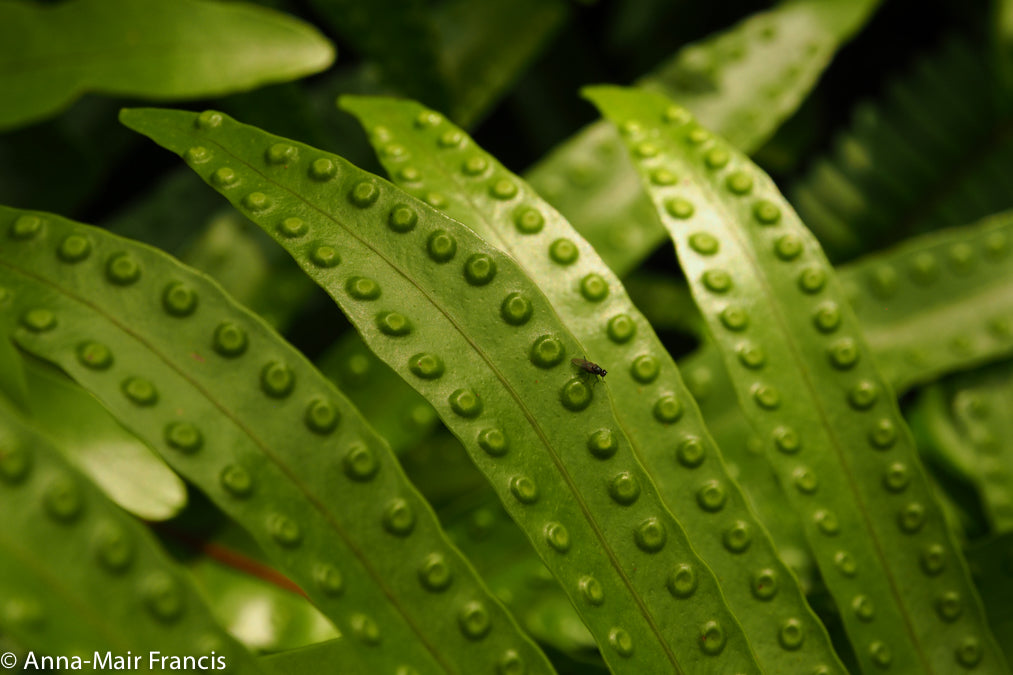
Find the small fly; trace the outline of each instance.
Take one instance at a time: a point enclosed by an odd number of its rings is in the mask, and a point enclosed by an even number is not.
[[[597,378],[604,378],[608,372],[597,364],[581,358],[571,358],[571,363],[586,372]]]

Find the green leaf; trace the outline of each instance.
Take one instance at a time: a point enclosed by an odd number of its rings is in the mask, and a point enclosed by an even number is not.
[[[540,642],[577,659],[603,665],[593,638],[556,579],[539,559],[522,532],[509,516],[490,487],[475,494],[464,496],[440,510],[439,514],[449,536],[473,564],[492,590],[506,603],[523,627]]]
[[[221,114],[135,109],[122,113],[123,122],[185,158],[192,168],[280,242],[343,309],[374,352],[428,399],[465,447],[568,594],[601,647],[606,662],[618,673],[654,673],[712,668],[723,672],[758,671],[736,618],[726,608],[712,572],[698,559],[620,430],[605,386],[594,389],[569,360],[585,353],[539,290],[512,260],[454,220],[432,210],[395,187],[333,155],[241,125]],[[681,414],[680,401],[670,394],[657,404],[657,418],[671,422]],[[505,178],[496,190],[506,204],[517,193],[517,185]],[[446,144],[465,144],[463,133],[448,134]],[[718,485],[706,492],[718,500],[728,488]],[[421,124],[440,122],[428,115]]]
[[[908,236],[946,227],[956,227],[1013,206],[1007,178],[1013,171],[1013,138],[1008,131],[1013,120],[1010,109],[1001,105],[992,74],[980,50],[959,40],[951,40],[914,64],[910,71],[889,81],[881,100],[859,104],[854,110],[851,128],[837,137],[831,154],[814,159],[811,168],[787,191],[793,205],[818,238],[832,261],[843,261],[896,242]]]
[[[941,452],[945,452],[951,464],[959,468],[959,473],[973,481],[979,493],[993,534],[1013,531],[1013,362],[1007,361],[985,369],[961,374],[931,386],[938,391],[942,409],[933,410],[933,439]]]
[[[840,269],[840,277],[850,304],[855,311],[880,370],[899,392],[932,380],[945,373],[962,370],[1013,354],[1013,264],[1013,211],[992,216],[974,224],[914,238],[886,252],[870,255]]]
[[[0,529],[0,597],[4,597],[4,611],[0,613],[0,628],[28,648],[49,655],[79,655],[84,659],[124,656],[133,651],[125,669],[148,669],[150,651],[167,655],[204,657],[201,664],[243,672],[262,672],[253,657],[216,623],[190,579],[160,548],[148,531],[120,510],[70,464],[45,436],[10,406],[0,400],[0,508],[4,514],[4,527]]]
[[[322,673],[369,672],[370,666],[363,662],[349,638],[338,638],[301,648],[268,655],[261,660],[265,668],[281,675],[290,675],[294,673]]]
[[[458,439],[441,426],[438,432],[418,443],[399,456],[402,465],[411,480],[443,519],[440,511],[443,506],[462,497],[469,497],[477,492],[493,494],[486,478],[477,468]],[[530,551],[530,545],[524,545]],[[407,386],[402,380],[401,385]]]
[[[587,93],[609,119],[620,128],[658,212],[672,239],[696,300],[733,379],[741,403],[802,522],[825,583],[841,609],[842,620],[863,671],[876,672],[887,664],[901,672],[956,673],[973,666],[993,672],[1009,671],[989,629],[963,559],[935,501],[891,388],[880,374],[835,276],[816,242],[765,174],[727,143],[696,123],[688,111],[658,93],[598,86]],[[677,184],[659,185],[656,177],[661,170],[680,178]],[[941,597],[953,598],[953,607],[938,604]]]
[[[669,94],[696,114],[703,124],[728,137],[743,152],[754,153],[805,98],[837,50],[870,15],[880,0],[804,0],[797,2],[783,2],[774,9],[751,16],[727,30],[687,46],[640,81],[642,85]],[[619,276],[624,276],[665,240],[665,234],[642,192],[634,189],[637,179],[614,131],[603,123],[594,123],[567,141],[527,172],[526,179],[574,225]]]
[[[369,350],[357,333],[349,331],[331,346],[317,361],[316,366],[344,392],[373,428],[383,435],[395,453],[400,454],[416,446],[431,435],[438,424],[438,417],[430,404]]]
[[[950,372],[966,369],[1010,355],[1013,350],[1011,276],[1013,269],[1008,263],[1013,235],[1013,213],[1002,213],[975,224],[910,239],[902,245],[841,266],[837,272],[881,373],[898,392]],[[732,393],[731,382],[713,344],[708,340],[691,356],[679,364],[708,424],[726,458],[738,466],[740,474],[759,477],[743,485],[784,554],[784,543],[793,541],[784,528],[794,529],[792,517],[771,518],[769,514],[782,508],[782,500],[767,486],[766,475],[755,465],[760,455],[746,451],[753,435]],[[977,475],[975,453],[967,449],[958,432],[947,426],[945,405],[935,400],[940,388],[933,387],[919,398],[926,413],[921,416],[952,470],[964,476]],[[670,301],[649,317],[653,323],[687,319],[681,313],[673,319],[661,313],[679,305]],[[677,297],[684,285],[669,281],[669,288],[661,287],[660,297]]]
[[[290,259],[273,254],[276,249],[262,231],[232,209],[227,210],[210,220],[202,233],[180,256],[181,261],[212,277],[239,302],[261,316],[276,330],[284,333],[314,289],[312,285]]]
[[[304,596],[250,573],[250,561],[226,541],[216,536],[212,542],[202,541],[203,555],[189,562],[188,569],[209,601],[218,620],[249,648],[261,653],[293,649],[335,638],[338,634],[334,627]]]
[[[67,453],[67,458],[94,481],[109,497],[124,509],[147,521],[165,520],[177,514],[187,502],[186,488],[181,479],[146,445],[123,428],[95,399],[60,372],[35,360],[26,360],[30,407],[34,419]]]
[[[462,131],[416,103],[383,98],[345,97],[340,102],[366,124],[384,166],[411,194],[429,201],[488,241],[497,243],[534,279],[538,279],[555,313],[574,333],[583,349],[580,356],[613,369],[607,383],[619,429],[630,439],[632,452],[647,470],[698,553],[717,576],[728,605],[743,626],[761,668],[781,671],[839,667],[825,632],[807,606],[797,585],[729,474],[669,354],[625,292],[619,279],[562,217],[525,184],[467,138]],[[720,494],[719,503],[708,502],[707,494]],[[445,138],[463,139],[448,148]],[[772,623],[770,616],[786,617]],[[768,593],[776,582],[777,593]]]
[[[732,383],[718,349],[709,342],[689,356],[679,360],[678,365],[699,407],[708,429],[719,447],[732,475],[740,476],[740,485],[751,506],[773,539],[779,555],[792,570],[808,595],[816,583],[815,565],[803,532],[799,517],[790,504],[775,474],[763,453],[763,444],[741,409]]]
[[[0,231],[6,239],[0,254],[0,283],[14,298],[0,318],[18,325],[12,330],[20,348],[53,362],[93,393],[121,422],[158,451],[170,465],[250,533],[280,571],[295,582],[344,635],[350,636],[369,672],[391,672],[403,664],[423,673],[491,671],[499,664],[525,663],[530,672],[551,673],[551,667],[445,538],[430,508],[405,478],[389,448],[330,383],[260,319],[235,304],[213,282],[158,251],[55,216],[0,208]]]
[[[304,76],[327,68],[334,60],[334,49],[314,28],[282,14],[248,4],[207,2],[195,0],[151,0],[142,4],[128,0],[73,0],[49,6],[20,0],[6,0],[0,4],[0,85],[6,103],[0,107],[0,129],[22,125],[54,114],[85,92],[159,99],[179,99],[215,96]]]

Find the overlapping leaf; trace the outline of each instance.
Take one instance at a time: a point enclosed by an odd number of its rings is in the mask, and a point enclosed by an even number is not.
[[[584,351],[581,356],[612,370],[607,387],[620,429],[630,439],[633,452],[650,473],[701,556],[720,579],[723,594],[742,625],[763,669],[807,672],[818,665],[830,669],[837,664],[824,630],[805,604],[800,591],[728,472],[671,358],[643,316],[630,301],[618,278],[562,217],[518,178],[465,137],[462,131],[416,103],[391,99],[356,97],[341,100],[366,125],[387,171],[412,194],[425,199],[510,254],[543,289],[556,315],[572,329]],[[444,139],[461,137],[462,142],[448,146]]]
[[[1008,669],[992,638],[963,559],[933,497],[889,385],[878,372],[840,286],[817,244],[767,177],[731,146],[696,123],[688,112],[661,94],[600,86],[588,93],[624,136],[659,215],[676,244],[678,256],[709,329],[724,358],[741,403],[801,520],[825,582],[836,601],[857,658],[866,672],[891,667],[901,672],[950,673],[972,668],[1005,673]]]
[[[735,617],[727,609],[712,573],[691,549],[680,526],[663,505],[653,483],[633,455],[607,397],[571,366],[569,359],[585,353],[538,289],[511,259],[458,223],[336,156],[244,126],[220,114],[141,110],[124,112],[124,122],[184,157],[194,170],[279,241],[345,311],[373,350],[427,398],[462,442],[571,599],[601,647],[605,661],[617,672],[651,673],[704,670],[757,672],[757,665]],[[682,415],[682,403],[670,393],[653,403],[659,421],[673,423]],[[701,487],[704,502],[723,506],[728,487],[709,484]],[[506,204],[518,194],[516,183],[498,180],[494,191]],[[442,142],[454,147],[467,142],[462,133],[451,129]],[[599,277],[588,282],[592,296],[608,289]],[[425,117],[423,125],[439,124],[439,118]]]
[[[640,81],[642,85],[673,96],[701,119],[702,123],[729,138],[742,152],[753,153],[802,102],[839,47],[857,30],[879,4],[879,0],[806,0],[798,2],[784,2],[774,9],[754,15],[726,31],[687,46]],[[554,150],[525,175],[532,185],[580,231],[614,271],[622,277],[664,241],[665,235],[642,192],[635,189],[636,177],[613,130],[605,124],[594,123]]]
[[[390,449],[340,393],[297,352],[248,311],[241,309],[210,280],[153,249],[54,216],[0,208],[0,285],[4,290],[4,318],[21,348],[55,363],[95,395],[124,424],[155,449],[182,475],[205,492],[225,513],[247,529],[281,571],[294,581],[349,640],[357,659],[379,673],[409,666],[420,673],[465,673],[523,666],[530,672],[551,672],[551,667],[443,535],[431,510],[403,475]]]
[[[92,664],[95,658],[115,670],[160,670],[150,662],[150,653],[197,658],[203,667],[249,673],[262,672],[253,656],[215,622],[201,597],[183,570],[170,560],[147,531],[121,511],[67,461],[51,442],[5,400],[0,399],[0,508],[4,514],[4,527],[0,529],[0,593],[4,599],[4,611],[0,613],[0,627],[24,646],[45,655],[78,656]],[[33,669],[23,662],[18,669]]]

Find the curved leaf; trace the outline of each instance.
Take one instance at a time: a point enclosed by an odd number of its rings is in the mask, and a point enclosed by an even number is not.
[[[698,553],[718,577],[724,597],[740,622],[762,669],[783,672],[839,667],[823,628],[805,604],[802,594],[728,472],[672,359],[645,319],[629,299],[617,277],[556,211],[456,128],[416,103],[382,98],[344,97],[341,102],[367,125],[384,166],[411,193],[434,204],[510,254],[533,279],[539,279],[556,315],[573,331],[583,349],[581,357],[614,369],[607,384],[619,429],[630,439],[632,452],[649,472]],[[662,413],[667,401],[678,401],[676,420]],[[720,504],[709,503],[703,495],[715,487],[721,493]],[[444,148],[447,136],[461,136],[465,142]],[[503,199],[504,185],[512,189],[511,199]],[[800,642],[786,637],[788,633],[805,636]],[[779,589],[773,594],[765,592],[776,583]],[[425,118],[433,124],[416,124]]]
[[[209,553],[189,563],[188,568],[212,606],[214,614],[229,631],[251,649],[261,652],[276,652],[334,639],[337,633],[334,627],[304,596],[255,576],[238,566],[227,555],[237,555],[234,550],[216,542],[205,546],[202,552]]]
[[[751,16],[728,30],[682,48],[676,55],[639,81],[642,85],[673,96],[701,119],[702,123],[729,138],[743,152],[754,153],[804,99],[839,47],[853,34],[879,4],[879,0],[804,0],[782,3],[776,8]],[[595,123],[585,128],[530,169],[525,176],[532,186],[570,221],[619,276],[624,276],[665,240],[665,234],[644,194],[635,188],[635,172],[624,155],[619,138],[607,124]]]
[[[78,655],[84,659],[100,658],[113,665],[115,656],[126,657],[127,667],[110,669],[148,670],[150,652],[170,655],[202,657],[201,666],[262,673],[254,658],[216,623],[190,579],[158,546],[151,534],[104,497],[100,491],[73,468],[41,433],[4,402],[0,401],[0,508],[4,515],[4,527],[0,529],[0,597],[4,598],[0,627],[28,648],[49,655]],[[18,669],[31,670],[23,661]]]
[[[55,363],[100,399],[119,420],[158,451],[174,469],[207,494],[219,508],[250,532],[280,571],[292,579],[353,644],[371,671],[386,672],[408,665],[420,673],[464,673],[493,670],[497,663],[525,664],[530,672],[551,673],[551,667],[445,538],[430,508],[405,478],[389,448],[332,385],[261,320],[236,305],[213,282],[158,251],[55,216],[0,208],[0,231],[5,238],[0,254],[0,283],[13,298],[3,317],[19,323],[13,335],[23,349]]]
[[[728,144],[694,122],[689,112],[657,93],[598,86],[587,93],[622,131],[663,223],[669,231],[696,300],[733,379],[739,399],[801,520],[825,583],[835,599],[862,670],[875,673],[886,665],[901,672],[954,673],[973,667],[991,672],[1009,671],[994,641],[960,552],[936,503],[889,384],[880,376],[833,272],[815,241],[764,173]],[[679,181],[659,185],[660,171],[679,177]]]
[[[0,129],[21,125],[52,115],[86,92],[157,99],[201,98],[245,90],[267,83],[297,78],[325,69],[334,61],[334,48],[315,30],[298,20],[250,4],[206,2],[195,0],[72,0],[50,6],[21,0],[6,0],[0,4],[0,88],[4,93],[4,105],[0,107]]]
[[[122,113],[123,122],[184,157],[194,170],[279,241],[311,277],[329,292],[377,354],[428,399],[466,448],[578,609],[602,649],[605,660],[616,672],[655,673],[703,669],[754,672],[758,671],[738,623],[725,606],[712,572],[698,558],[632,452],[614,417],[610,398],[573,367],[569,360],[584,352],[538,289],[511,259],[458,223],[338,157],[240,124],[220,114],[136,109]],[[680,402],[670,395],[658,404],[658,417],[673,422],[681,414]],[[518,190],[506,179],[496,190],[507,202]],[[445,137],[451,146],[466,142],[459,132]],[[707,494],[725,495],[721,485]]]

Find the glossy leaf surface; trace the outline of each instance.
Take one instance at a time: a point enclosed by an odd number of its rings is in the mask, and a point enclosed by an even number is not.
[[[221,114],[141,110],[124,112],[123,121],[184,157],[193,169],[281,243],[346,312],[373,351],[429,400],[446,424],[455,432],[580,612],[615,672],[691,672],[701,669],[758,671],[738,623],[725,605],[712,573],[693,552],[681,527],[663,505],[653,482],[637,461],[613,414],[612,401],[569,363],[584,351],[539,290],[513,260],[458,223],[339,157],[241,125]],[[655,405],[657,419],[674,422],[682,414],[681,402],[669,395]],[[505,179],[496,183],[495,193],[506,204],[517,195],[517,185]],[[455,147],[468,142],[462,133],[448,133],[443,142]],[[704,491],[723,504],[724,485]],[[419,124],[432,125],[440,121],[427,116]],[[594,280],[596,294],[604,285]]]
[[[4,92],[4,103],[0,108],[0,129],[21,125],[54,114],[85,92],[159,99],[199,98],[245,90],[259,85],[301,77],[327,68],[334,60],[334,48],[313,28],[292,18],[251,4],[206,2],[198,0],[149,0],[141,4],[130,0],[75,0],[49,5],[17,0],[0,2],[0,87]]]
[[[1008,669],[991,635],[961,554],[935,501],[890,387],[878,371],[833,272],[815,241],[765,174],[734,148],[698,124],[687,111],[659,93],[598,86],[587,93],[624,136],[659,215],[676,244],[677,254],[712,336],[720,348],[742,406],[801,520],[825,582],[841,610],[843,622],[864,672],[890,667],[902,672],[951,673],[973,668],[1002,673]],[[961,611],[940,610],[941,594],[949,594]],[[661,171],[680,177],[678,182],[658,184]]]
[[[94,398],[60,372],[37,362],[27,362],[30,409],[36,422],[68,452],[68,459],[100,486],[111,499],[128,511],[147,521],[165,520],[176,514],[187,502],[185,484],[150,448],[124,429]]]
[[[420,673],[457,673],[494,670],[497,663],[524,663],[530,672],[551,672],[551,667],[443,535],[431,510],[404,476],[389,448],[331,384],[258,318],[236,305],[213,282],[156,250],[55,216],[3,208],[0,212],[0,231],[5,238],[0,255],[0,284],[9,294],[3,318],[16,325],[14,336],[21,348],[55,363],[95,395],[120,420],[253,536],[279,570],[296,583],[351,642],[361,661],[379,672],[409,665]]]
[[[571,327],[584,350],[580,357],[613,369],[606,384],[621,431],[630,439],[633,452],[647,469],[699,553],[721,581],[722,592],[741,623],[762,668],[807,671],[817,667],[840,667],[819,622],[806,606],[802,594],[728,472],[671,358],[650,326],[630,300],[617,277],[568,223],[527,185],[463,135],[462,131],[418,104],[389,98],[343,98],[342,105],[356,113],[370,131],[377,152],[389,173],[411,193],[434,204],[510,254],[532,278],[539,279],[556,315]],[[465,142],[444,148],[443,139],[460,134]],[[804,642],[784,637],[787,633],[805,635]],[[434,120],[432,125],[418,125],[422,119]],[[704,495],[720,495],[714,503]]]

